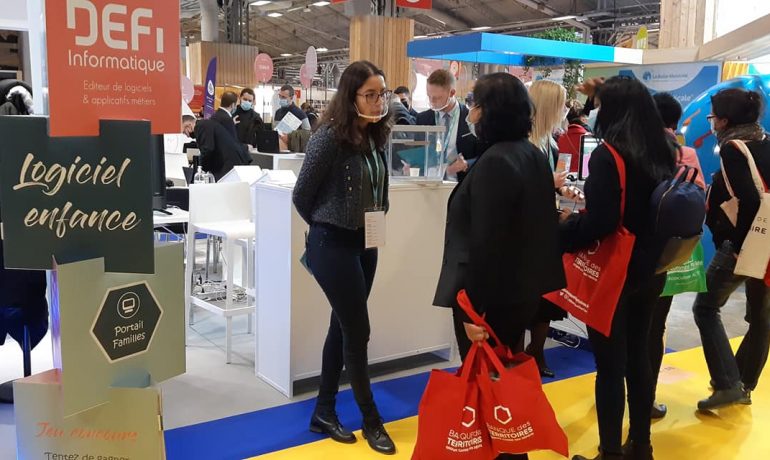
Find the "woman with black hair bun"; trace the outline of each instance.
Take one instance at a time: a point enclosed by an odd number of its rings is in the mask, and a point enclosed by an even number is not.
[[[706,222],[712,232],[714,244],[718,249],[706,272],[708,292],[697,295],[693,308],[694,316],[700,332],[705,356],[710,371],[713,395],[697,403],[700,410],[709,410],[733,404],[751,404],[751,391],[755,388],[768,356],[770,344],[770,288],[762,280],[736,275],[734,271],[742,247],[760,206],[760,196],[751,174],[747,157],[740,150],[741,144],[747,148],[765,184],[770,183],[770,141],[758,122],[763,110],[760,94],[738,88],[721,90],[711,98],[712,112],[708,117],[719,143],[723,169],[715,174],[709,198]],[[735,357],[720,317],[720,310],[733,292],[743,284],[746,290],[746,319],[750,326]],[[729,217],[721,205],[732,199],[725,179],[729,180],[738,203],[737,213]]]
[[[449,199],[442,268],[433,304],[453,309],[455,332],[461,355],[464,360],[473,342],[487,340],[489,333],[474,324],[460,309],[456,298],[459,291],[465,289],[475,309],[481,313],[507,347],[514,349],[525,329],[535,316],[542,295],[564,287],[565,281],[558,241],[558,220],[554,202],[554,179],[546,156],[528,140],[532,125],[533,107],[525,86],[517,78],[505,73],[496,73],[480,77],[473,90],[475,102],[467,117],[470,130],[489,146],[455,189]],[[527,459],[526,455],[501,454],[497,459]]]
[[[590,175],[585,184],[585,212],[563,215],[560,231],[561,242],[569,253],[590,247],[615,231],[621,223],[636,237],[623,289],[614,314],[609,337],[589,327],[588,333],[595,357],[597,369],[595,393],[600,442],[598,459],[649,460],[653,458],[650,431],[653,396],[652,372],[648,355],[648,337],[651,325],[653,308],[664,287],[666,275],[655,275],[655,267],[664,246],[654,238],[650,202],[653,191],[661,181],[672,176],[675,164],[675,150],[666,137],[664,125],[647,88],[635,78],[613,77],[599,86],[595,101],[599,107],[596,123],[596,135],[605,141],[593,153],[589,162]],[[622,431],[627,386],[630,422],[629,441],[624,450],[622,443]],[[622,191],[616,162],[607,143],[615,149],[626,166],[626,190]],[[621,192],[625,192],[625,212],[621,218]],[[587,460],[583,455],[576,455],[572,460]]]

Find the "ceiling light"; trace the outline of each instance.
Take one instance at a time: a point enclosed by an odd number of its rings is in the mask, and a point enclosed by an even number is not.
[[[412,38],[414,39],[420,39],[427,38],[427,36],[425,35],[417,35]]]
[[[328,1],[318,1],[314,3],[313,2],[313,6],[321,7],[324,6],[330,5],[330,2]]]
[[[290,53],[283,53],[279,56],[284,57],[290,57],[293,55]]]
[[[474,27],[470,30],[476,31],[480,31],[492,29],[491,28],[490,26],[480,26],[478,27]]]
[[[563,21],[572,20],[577,18],[577,16],[573,15],[566,15],[568,16],[555,17],[551,19],[554,21]]]
[[[282,15],[284,14],[277,12],[272,12],[267,15],[267,16],[272,18],[276,18],[284,16]]]
[[[328,48],[322,47],[321,48],[317,48],[316,51],[319,52],[327,52],[328,50]]]
[[[255,1],[251,1],[250,4],[258,7],[267,5],[271,3],[271,0],[253,0]]]

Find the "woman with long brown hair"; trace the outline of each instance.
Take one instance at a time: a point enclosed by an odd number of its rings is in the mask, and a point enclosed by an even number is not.
[[[365,230],[376,221],[382,222],[388,207],[388,176],[384,150],[391,127],[388,111],[391,93],[387,90],[384,73],[370,62],[361,61],[350,64],[342,75],[337,92],[324,115],[320,126],[309,142],[304,162],[294,189],[293,200],[297,211],[310,226],[307,243],[307,264],[328,299],[332,309],[329,330],[324,344],[320,388],[315,410],[310,423],[311,431],[327,434],[336,441],[349,444],[356,441],[355,436],[341,425],[334,410],[343,365],[347,370],[354,396],[363,417],[362,433],[372,449],[383,454],[395,454],[395,446],[384,427],[372,394],[368,369],[368,345],[370,330],[367,302],[373,283],[377,262],[377,249],[365,236]]]

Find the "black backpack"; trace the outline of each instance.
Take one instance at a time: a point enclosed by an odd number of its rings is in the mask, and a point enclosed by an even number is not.
[[[663,252],[656,266],[656,273],[663,273],[686,262],[699,242],[702,234],[702,228],[706,215],[706,195],[704,190],[694,183],[698,173],[698,169],[687,166],[679,166],[673,178],[665,180],[658,185],[652,194],[650,204],[655,238],[662,243]]]

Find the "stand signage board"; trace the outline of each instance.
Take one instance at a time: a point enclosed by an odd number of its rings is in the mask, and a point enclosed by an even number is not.
[[[183,271],[182,243],[172,244],[159,244],[155,249],[155,275],[104,273],[104,259],[95,259],[57,266],[52,275],[52,316],[59,318],[60,330],[53,333],[54,344],[59,344],[63,391],[62,410],[68,416],[109,402],[111,387],[145,387],[185,373]]]
[[[179,39],[180,33],[179,2],[150,0],[45,0],[46,27],[51,126],[51,136],[92,136],[98,134],[100,119],[151,120],[153,134],[178,133],[180,128],[181,89],[177,83],[180,77]]]
[[[51,269],[53,256],[61,264],[104,256],[107,272],[153,273],[153,253],[152,190],[150,170],[150,124],[145,121],[101,121],[101,135],[94,137],[53,138],[48,136],[46,117],[0,117],[0,138],[4,139],[3,153],[0,157],[0,192],[3,198],[2,213],[5,264],[7,268],[30,269]]]
[[[92,460],[105,459],[136,460],[161,460],[165,458],[161,412],[161,397],[156,388],[113,388],[108,391],[109,403],[68,417],[62,411],[62,391],[61,372],[55,369],[14,382],[15,414],[15,425],[17,436],[17,458],[22,459],[39,459],[43,460],[64,459]]]

